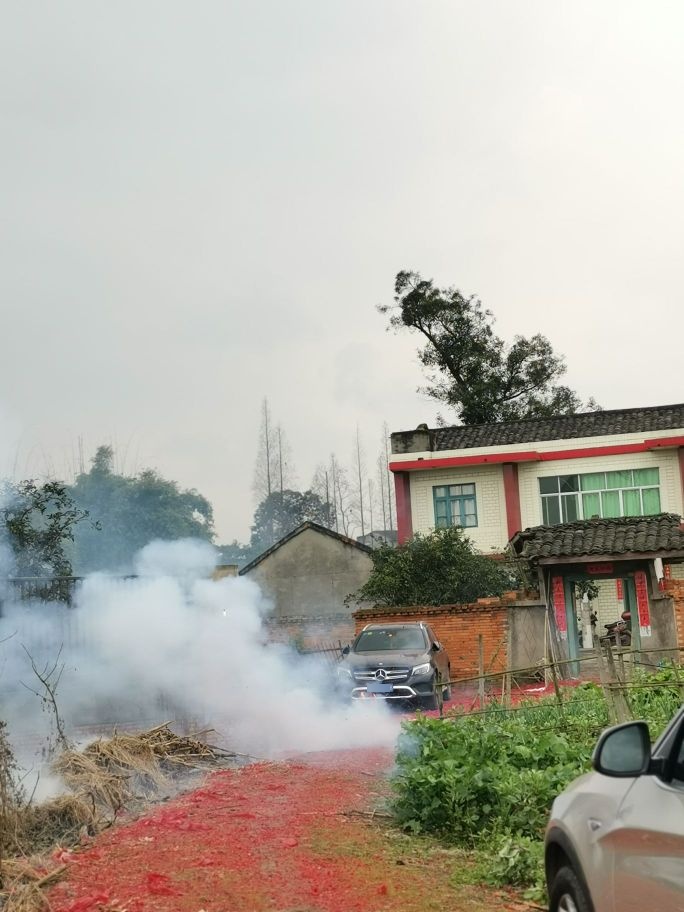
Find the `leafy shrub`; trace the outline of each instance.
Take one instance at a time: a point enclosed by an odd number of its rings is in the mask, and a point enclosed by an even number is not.
[[[460,527],[439,529],[428,535],[417,534],[402,546],[395,548],[384,546],[371,553],[373,565],[369,579],[354,596],[357,601],[365,600],[388,605],[430,605],[468,603],[481,597],[498,596],[516,583],[506,565],[492,558],[479,554]]]
[[[484,851],[483,880],[495,886],[532,886],[535,895],[542,894],[544,889],[543,868],[543,844],[541,840],[517,835],[504,834],[494,839]]]
[[[512,831],[522,835],[538,837],[544,826],[550,803],[561,788],[588,764],[592,744],[576,737],[576,732],[540,731],[529,726],[523,717],[492,714],[483,716],[462,716],[451,723],[431,718],[422,718],[405,727],[397,761],[395,810],[400,823],[413,832],[431,832],[450,837],[461,843],[474,844],[486,833],[490,833],[505,821]]]
[[[553,697],[529,701],[512,710],[493,703],[484,714],[460,715],[444,720],[423,717],[404,725],[399,744],[394,789],[394,809],[398,822],[411,833],[433,833],[478,851],[482,879],[499,884],[531,885],[536,896],[543,882],[542,839],[552,801],[577,776],[587,769],[598,734],[610,723],[602,690],[592,683],[566,689],[562,711]],[[684,673],[674,668],[664,668],[653,674],[637,674],[628,695],[634,717],[648,720],[655,737],[675,714],[682,700],[678,682]]]

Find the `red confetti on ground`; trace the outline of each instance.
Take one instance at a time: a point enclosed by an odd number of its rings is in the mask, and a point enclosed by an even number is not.
[[[454,912],[482,912],[511,908],[502,897],[482,889],[452,885],[453,859],[428,857],[423,850],[411,855],[413,843],[364,816],[388,790],[387,774],[394,762],[390,750],[323,752],[288,762],[263,763],[213,774],[202,788],[189,793],[134,822],[120,823],[98,838],[97,847],[74,853],[67,878],[49,891],[52,912],[267,912],[423,912],[448,908]]]

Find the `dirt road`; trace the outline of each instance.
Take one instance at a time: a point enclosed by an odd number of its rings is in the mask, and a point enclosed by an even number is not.
[[[432,912],[484,912],[524,908],[508,897],[481,889],[456,885],[451,879],[459,857],[432,842],[407,838],[383,821],[381,807],[388,788],[387,774],[393,762],[390,751],[372,750],[312,755],[289,762],[265,763],[212,774],[201,788],[160,806],[141,819],[115,826],[83,851],[65,856],[70,864],[67,879],[53,888],[48,897],[54,912],[282,912]]]

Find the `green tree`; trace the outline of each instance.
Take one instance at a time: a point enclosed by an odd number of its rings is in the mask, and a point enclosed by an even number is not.
[[[83,523],[88,517],[88,511],[75,502],[68,488],[60,482],[54,481],[38,484],[32,480],[26,480],[16,484],[6,483],[0,495],[0,526],[4,531],[14,557],[15,573],[20,576],[69,576],[73,571],[68,551],[79,527],[89,528],[94,531],[92,523]]]
[[[124,476],[113,471],[113,449],[102,445],[97,449],[89,472],[78,475],[71,491],[75,503],[99,522],[101,530],[97,532],[90,528],[80,528],[76,534],[74,563],[79,573],[103,570],[125,572],[131,569],[134,554],[153,539],[171,540],[189,537],[212,541],[214,536],[212,507],[208,500],[195,490],[182,490],[176,482],[165,479],[154,470],[146,469],[133,476]]]
[[[395,282],[395,305],[378,307],[380,313],[390,313],[390,326],[398,330],[406,328],[419,332],[427,342],[418,354],[430,382],[423,392],[455,409],[459,420],[468,425],[524,418],[576,413],[581,410],[598,408],[592,399],[584,406],[577,393],[557,382],[566,372],[565,360],[555,353],[549,340],[540,333],[530,337],[516,336],[510,346],[494,333],[492,312],[484,309],[477,296],[465,296],[455,288],[439,289],[415,272],[403,271],[397,274]]]
[[[373,565],[369,579],[353,597],[357,601],[368,601],[392,606],[409,605],[431,605],[468,603],[482,597],[498,596],[513,585],[514,581],[506,566],[494,559],[477,553],[460,527],[437,530],[428,535],[417,534],[402,546],[394,548],[385,545],[371,553]]]
[[[252,552],[257,555],[304,522],[313,521],[328,527],[332,526],[331,505],[326,503],[315,493],[311,491],[300,492],[286,489],[282,492],[278,491],[271,493],[260,503],[255,512],[250,545]]]

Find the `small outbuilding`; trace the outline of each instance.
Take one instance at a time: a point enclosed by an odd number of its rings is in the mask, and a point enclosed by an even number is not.
[[[338,637],[353,633],[352,607],[345,603],[346,597],[360,588],[368,579],[372,566],[370,547],[309,520],[293,530],[240,570],[240,575],[255,581],[274,604],[272,621],[277,624],[300,628],[310,634],[315,629],[320,636]]]

